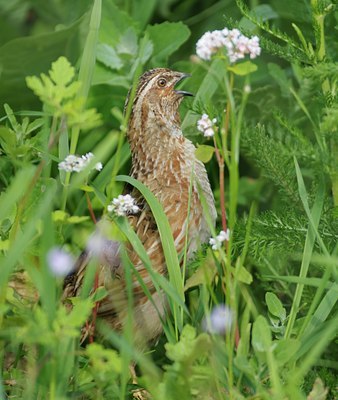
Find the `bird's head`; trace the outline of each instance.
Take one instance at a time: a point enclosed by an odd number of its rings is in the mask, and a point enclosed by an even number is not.
[[[186,96],[194,96],[189,92],[177,89],[176,88],[177,84],[191,75],[185,73],[174,71],[164,68],[155,68],[144,73],[139,79],[135,95],[133,101],[132,114],[139,112],[146,113],[150,111],[168,118],[177,118],[178,112],[178,107],[182,99]]]

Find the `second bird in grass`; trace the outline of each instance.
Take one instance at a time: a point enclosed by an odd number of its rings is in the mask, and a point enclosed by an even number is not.
[[[187,233],[188,243],[187,254],[188,260],[201,244],[207,242],[210,236],[208,220],[214,225],[216,218],[214,199],[204,165],[195,156],[195,146],[182,135],[180,116],[178,108],[183,98],[191,93],[175,89],[176,85],[189,75],[168,69],[157,68],[145,72],[139,79],[128,124],[127,134],[132,156],[131,176],[144,184],[156,197],[162,205],[169,222],[178,254],[183,253]],[[107,240],[100,258],[99,275],[99,285],[105,287],[109,294],[99,305],[98,316],[104,318],[113,329],[121,330],[126,319],[128,309],[126,287],[123,267],[119,253],[120,243]],[[145,343],[156,339],[162,332],[161,318],[167,312],[167,304],[164,293],[157,292],[145,267],[131,244],[127,244],[128,256],[149,289],[156,308],[147,297],[137,279],[133,277],[134,330],[137,334],[136,341]],[[129,222],[139,237],[150,259],[153,270],[165,276],[168,274],[158,228],[149,207],[136,189],[131,189],[131,195],[135,198],[140,209],[136,215],[128,215]],[[86,251],[79,259],[74,274],[67,279],[65,285],[64,297],[73,297],[79,295],[85,269],[91,256],[90,251]],[[209,219],[204,213],[201,201],[202,196],[208,209]],[[190,190],[190,208],[188,210]]]

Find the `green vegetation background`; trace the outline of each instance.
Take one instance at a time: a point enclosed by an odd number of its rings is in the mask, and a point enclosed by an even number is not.
[[[146,0],[112,1],[98,1],[22,0],[0,1],[0,276],[0,366],[0,398],[49,399],[122,399],[128,397],[132,388],[128,367],[130,360],[137,358],[141,383],[158,399],[239,399],[243,398],[270,399],[336,398],[337,345],[334,340],[337,325],[338,151],[337,56],[338,52],[337,31],[338,12],[335,4],[324,0],[248,1]],[[105,338],[105,346],[95,343],[81,349],[78,344],[80,328],[89,316],[96,298],[82,299],[69,315],[59,302],[61,286],[45,269],[45,254],[54,244],[64,244],[75,254],[79,254],[93,228],[86,201],[89,195],[95,213],[100,216],[107,201],[121,192],[123,183],[114,179],[118,173],[128,175],[130,164],[129,150],[123,139],[125,121],[122,114],[124,100],[136,74],[145,69],[161,66],[192,73],[184,88],[196,94],[195,100],[185,102],[181,108],[184,134],[196,143],[210,145],[196,130],[196,120],[205,111],[221,120],[228,96],[214,76],[227,77],[226,67],[218,61],[202,65],[195,58],[195,43],[205,31],[236,26],[248,35],[258,34],[263,53],[255,62],[258,70],[249,75],[251,91],[241,123],[239,175],[235,182],[238,187],[234,200],[230,175],[225,175],[226,203],[236,211],[231,256],[232,269],[224,273],[225,255],[216,256],[204,248],[188,269],[190,287],[185,293],[189,314],[182,310],[183,283],[174,287],[176,296],[170,297],[175,322],[166,321],[165,332],[151,357],[140,354],[132,347],[127,330],[122,339],[102,326],[100,332]],[[70,104],[40,101],[26,77],[47,73],[59,56],[65,56],[74,67],[82,86]],[[226,302],[222,281],[232,288],[242,344],[234,351],[234,333],[226,338],[211,338],[200,330],[202,317],[213,304]],[[100,174],[72,179],[58,172],[57,165],[69,152],[69,147],[79,155],[91,151],[105,164]],[[12,272],[24,270],[24,282],[38,289],[41,304],[33,306],[7,285]],[[219,211],[219,167],[213,158],[207,166]],[[232,94],[239,105],[247,77],[236,76]],[[67,134],[63,134],[61,118],[71,111],[74,118]],[[210,263],[219,279],[212,283],[200,270]],[[50,132],[58,133],[62,131],[57,147],[49,146]],[[130,238],[128,229],[121,221],[117,226]],[[76,102],[76,96],[84,98],[86,104]],[[100,122],[92,108],[101,114]]]

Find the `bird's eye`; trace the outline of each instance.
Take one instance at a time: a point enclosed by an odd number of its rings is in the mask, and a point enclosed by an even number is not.
[[[160,78],[157,82],[159,87],[163,87],[165,86],[167,82],[165,78]]]

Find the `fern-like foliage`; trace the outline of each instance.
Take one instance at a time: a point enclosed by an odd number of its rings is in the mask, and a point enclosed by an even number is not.
[[[262,47],[270,53],[285,59],[285,60],[293,62],[297,61],[303,63],[312,63],[314,55],[307,47],[305,43],[299,43],[284,32],[275,27],[270,26],[269,21],[264,21],[251,10],[247,6],[242,0],[236,0],[237,5],[243,15],[261,30],[274,39],[273,41],[266,37],[262,36],[261,35],[260,40]],[[275,42],[277,38],[278,43]]]
[[[261,125],[257,125],[256,128],[250,129],[248,128],[244,130],[242,138],[242,146],[243,152],[248,158],[253,160],[258,167],[260,168],[262,175],[270,180],[275,184],[286,199],[294,205],[300,206],[295,171],[293,167],[293,156],[282,141],[277,140],[271,136],[265,127]]]
[[[306,235],[308,226],[308,221],[305,213],[300,213],[290,208],[286,208],[281,212],[267,211],[255,217],[253,221],[250,239],[249,253],[255,260],[261,260],[269,254],[272,250],[279,255],[296,253],[300,254],[303,250]],[[318,230],[322,239],[329,251],[333,250],[338,240],[338,221],[334,219],[330,218],[330,213],[324,215],[320,222]],[[236,228],[235,243],[237,250],[240,251],[244,246],[244,239],[247,219],[245,218],[238,223]],[[315,249],[320,250],[317,244]]]

